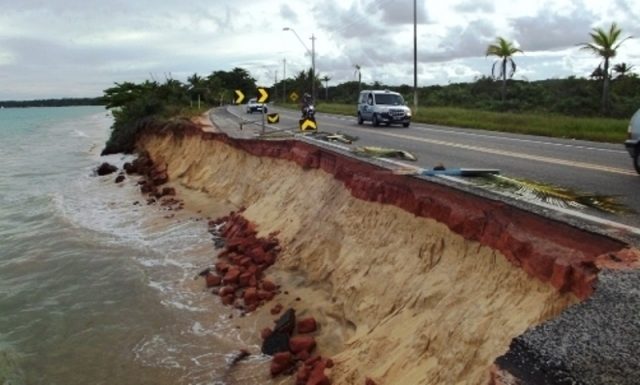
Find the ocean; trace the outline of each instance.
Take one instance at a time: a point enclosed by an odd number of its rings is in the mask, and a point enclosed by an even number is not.
[[[0,109],[0,385],[41,384],[51,385],[96,384],[272,384],[268,377],[268,359],[256,353],[235,367],[230,364],[240,348],[259,351],[255,328],[247,317],[242,321],[219,303],[219,299],[204,289],[203,281],[194,279],[198,272],[214,262],[215,252],[205,219],[187,211],[168,221],[167,214],[155,205],[147,206],[132,177],[121,184],[114,184],[115,174],[99,177],[92,172],[101,162],[107,161],[119,167],[131,157],[121,155],[99,156],[109,133],[112,117],[103,107]]]

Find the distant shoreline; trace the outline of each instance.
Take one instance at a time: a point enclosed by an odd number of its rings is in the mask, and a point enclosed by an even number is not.
[[[38,107],[58,107],[81,106],[104,106],[105,104],[102,97],[97,97],[93,98],[73,98],[51,99],[28,100],[22,101],[11,100],[7,101],[0,101],[0,108],[15,108]]]

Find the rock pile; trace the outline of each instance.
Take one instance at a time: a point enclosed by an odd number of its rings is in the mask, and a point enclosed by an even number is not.
[[[181,200],[174,198],[176,194],[176,190],[172,187],[160,187],[169,181],[166,164],[155,164],[147,152],[141,152],[133,162],[128,162],[123,165],[123,168],[128,175],[137,174],[144,177],[138,183],[142,193],[149,196],[146,204],[153,204],[158,200],[165,197],[170,197],[161,201],[161,205],[165,207],[169,210],[183,210],[184,204]]]
[[[281,250],[275,233],[270,234],[265,238],[259,238],[254,226],[239,213],[233,212],[229,215],[209,222],[210,232],[223,238],[224,242],[215,241],[217,246],[224,246],[224,250],[219,255],[215,267],[203,275],[208,288],[216,287],[214,293],[220,296],[223,304],[233,306],[246,312],[252,312],[258,307],[273,299],[278,292],[279,288],[274,282],[264,277],[264,271],[270,266],[274,264],[278,254]]]
[[[331,381],[325,373],[325,369],[331,369],[335,363],[329,358],[324,358],[319,355],[313,355],[316,345],[316,339],[310,334],[317,331],[318,325],[314,317],[307,317],[296,322],[295,309],[288,309],[280,318],[275,321],[274,329],[266,328],[260,332],[263,339],[262,352],[273,356],[270,368],[271,377],[275,377],[282,374],[287,375],[295,374],[295,385],[330,385]],[[299,334],[294,335],[294,331]]]

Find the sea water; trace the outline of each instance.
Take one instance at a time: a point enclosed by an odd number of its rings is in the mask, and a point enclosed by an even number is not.
[[[206,218],[167,219],[167,214],[154,205],[147,205],[132,177],[120,184],[114,184],[115,175],[97,177],[93,171],[101,162],[107,161],[120,167],[129,157],[122,155],[100,156],[113,119],[102,107],[65,107],[59,108],[0,109],[0,385],[43,384],[50,385],[103,384],[269,384],[267,358],[255,353],[242,364],[245,370],[234,370],[230,364],[239,349],[246,348],[259,353],[254,330],[239,327],[231,311],[221,306],[217,297],[203,289],[204,283],[193,279],[200,270],[214,262],[213,244],[206,232]]]

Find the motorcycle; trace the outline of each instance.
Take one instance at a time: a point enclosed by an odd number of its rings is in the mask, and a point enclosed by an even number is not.
[[[302,119],[316,120],[315,119],[315,107],[312,103],[302,108]]]

